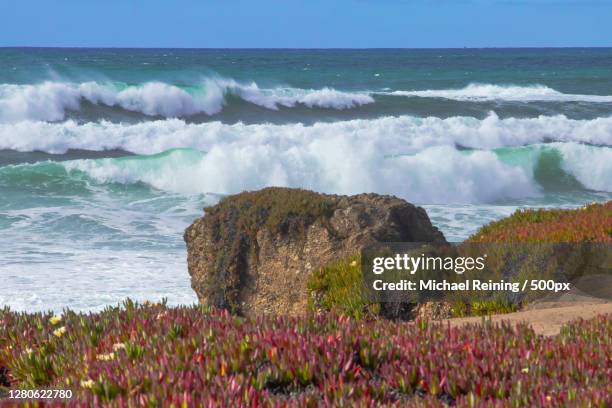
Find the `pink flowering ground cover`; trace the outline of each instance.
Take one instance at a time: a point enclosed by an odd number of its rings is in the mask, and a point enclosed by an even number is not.
[[[88,315],[65,311],[62,315],[17,313],[0,309],[0,393],[18,389],[69,389],[73,391],[73,399],[39,401],[38,405],[107,406],[249,406],[468,406],[583,406],[603,407],[612,406],[612,315],[570,323],[556,337],[541,337],[526,326],[480,324],[456,328],[425,322],[359,321],[332,315],[321,315],[302,318],[262,318],[251,320],[200,307],[171,308],[161,304],[140,305],[127,301],[123,306]],[[16,404],[6,398],[2,404]]]

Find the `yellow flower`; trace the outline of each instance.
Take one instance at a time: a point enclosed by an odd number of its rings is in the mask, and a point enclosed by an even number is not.
[[[85,380],[82,380],[80,384],[81,386],[81,387],[89,389],[93,388],[94,384],[95,384],[93,380],[89,379]]]
[[[58,315],[55,315],[49,319],[49,321],[52,325],[56,325],[62,321],[62,316]]]
[[[523,373],[527,373],[529,372],[529,368],[524,368],[520,371]]]
[[[113,345],[113,351],[116,351],[114,352],[124,349],[126,349],[126,345],[123,343],[117,343]]]
[[[53,335],[55,335],[57,337],[61,337],[66,333],[66,329],[65,326],[63,326],[53,331]]]
[[[96,356],[97,360],[104,361],[109,361],[114,359],[115,355],[114,353],[109,353],[107,354],[100,354]]]
[[[25,351],[28,355],[28,356],[32,354],[33,353],[33,349],[29,348],[26,348]]]
[[[350,266],[354,267],[357,266],[357,260],[356,262],[355,260],[351,262],[350,265]]]

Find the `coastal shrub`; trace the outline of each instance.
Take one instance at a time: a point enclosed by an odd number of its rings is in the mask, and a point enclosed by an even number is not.
[[[380,309],[378,305],[368,302],[364,293],[360,255],[355,256],[340,260],[316,271],[309,278],[308,288],[311,292],[311,298],[310,306],[313,311],[320,310],[328,311],[358,319],[365,318],[371,318],[377,315]]]
[[[609,380],[612,367],[612,315],[603,315],[591,320],[580,320],[569,324],[555,337],[539,336],[528,326],[494,325],[490,323],[457,327],[420,321],[413,323],[376,320],[358,320],[331,314],[314,315],[298,318],[281,317],[239,318],[227,312],[199,306],[170,308],[162,304],[140,305],[132,303],[90,314],[75,313],[67,310],[60,316],[44,313],[18,313],[5,309],[0,312],[0,371],[6,380],[0,384],[0,394],[6,395],[9,389],[69,389],[73,391],[73,399],[48,401],[46,406],[237,406],[435,406],[454,405],[458,407],[487,406],[610,406],[612,402],[612,385]]]
[[[575,282],[583,277],[596,274],[610,274],[609,266],[612,261],[612,253],[609,249],[610,241],[606,241],[612,227],[612,202],[604,204],[592,204],[575,210],[535,210],[517,211],[514,215],[483,227],[480,231],[458,246],[430,246],[418,248],[415,253],[443,257],[478,257],[487,254],[486,269],[482,272],[470,271],[470,279],[521,282],[535,280],[553,280],[557,282]],[[392,301],[388,299],[375,299],[366,295],[369,282],[364,283],[359,256],[342,260],[318,270],[311,276],[309,288],[313,293],[313,308],[344,314],[356,318],[384,316],[390,318],[409,318],[414,305],[427,300],[416,293],[399,292],[388,295],[398,297]],[[458,317],[487,315],[513,312],[530,303],[550,293],[545,291],[503,292],[462,291],[454,293],[441,293],[437,300],[450,303],[453,316]],[[419,271],[413,277],[444,279],[451,281],[458,280],[455,274],[429,270]],[[388,281],[399,281],[400,275],[394,278],[394,271],[386,271],[385,276]],[[390,251],[387,256],[396,253],[382,244],[380,251]],[[592,293],[590,288],[580,287],[588,295]],[[386,257],[385,252],[375,253]]]
[[[515,304],[503,299],[486,299],[484,300],[471,300],[463,301],[459,300],[451,302],[451,312],[453,317],[485,316],[510,313],[518,311],[518,306]]]
[[[312,273],[309,279],[308,288],[310,292],[310,311],[325,311],[347,316],[357,319],[373,319],[382,317],[390,319],[410,320],[414,318],[418,304],[428,300],[425,296],[421,300],[418,295],[409,297],[403,292],[391,293],[385,292],[375,293],[368,290],[367,285],[372,284],[363,278],[362,272],[361,255],[357,255],[337,261]],[[500,296],[492,298],[469,292],[463,292],[442,296],[439,300],[450,304],[453,317],[479,316],[514,312],[518,310],[517,305]],[[393,271],[388,271],[389,281],[398,281],[401,276],[393,278]],[[429,275],[440,276],[436,272]]]
[[[496,242],[545,242],[550,243],[589,242],[612,243],[612,201],[600,204],[596,203],[590,204],[578,209],[536,209],[518,210],[511,216],[484,226],[475,234],[469,238],[467,242],[479,243]]]
[[[518,210],[511,216],[484,226],[463,244],[463,248],[482,245],[488,252],[487,273],[497,279],[503,278],[521,282],[535,280],[553,280],[557,282],[578,282],[585,277],[612,273],[609,266],[612,262],[612,253],[609,248],[612,243],[612,201],[600,204],[590,204],[578,209],[556,209]],[[518,307],[523,306],[547,294],[547,292],[530,291],[516,295],[508,296],[505,300]],[[586,294],[593,296],[597,288],[581,287]]]
[[[380,318],[408,320],[413,318],[413,310],[418,304],[412,299],[407,299],[402,293],[374,292],[368,289],[371,282],[363,278],[361,255],[359,254],[332,263],[312,273],[309,278],[308,287],[310,294],[310,311],[324,311],[346,316],[357,319],[373,319]]]
[[[271,187],[257,191],[245,192],[222,199],[218,205],[205,208],[206,216],[212,219],[230,217],[234,227],[252,236],[263,226],[267,228],[274,234],[304,229],[318,220],[324,222],[333,215],[333,202],[323,195],[308,190]]]

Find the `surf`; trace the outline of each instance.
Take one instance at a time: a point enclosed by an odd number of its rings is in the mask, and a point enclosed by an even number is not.
[[[207,151],[192,149],[173,149],[152,155],[141,155],[110,158],[51,161],[0,167],[0,186],[4,189],[18,188],[38,191],[41,185],[55,194],[84,194],[93,186],[125,185],[140,189],[144,186],[169,193],[187,195],[210,194],[219,196],[271,186],[301,187],[323,192],[354,194],[368,191],[396,195],[417,203],[440,204],[487,204],[534,198],[563,193],[582,195],[598,192],[605,194],[612,193],[612,181],[607,177],[612,171],[612,148],[589,146],[573,143],[555,143],[486,150],[461,150],[451,146],[434,146],[412,154],[389,155],[382,151],[364,150],[357,145],[351,146],[330,142],[315,150],[307,148],[285,150],[282,146],[251,145],[247,148],[229,144],[216,146]]]
[[[243,83],[220,77],[208,77],[194,85],[180,87],[176,85],[155,81],[134,85],[122,83],[87,81],[79,83],[56,81],[46,81],[36,84],[0,84],[0,122],[9,123],[24,121],[63,121],[69,111],[79,111],[85,102],[98,106],[116,107],[131,112],[137,112],[147,116],[171,118],[186,117],[198,114],[213,115],[222,111],[230,95],[236,96],[247,102],[271,110],[277,110],[281,107],[291,108],[300,105],[308,108],[349,109],[374,102],[373,98],[367,93],[344,92],[328,87],[317,89],[304,89],[287,87],[261,88],[254,82]]]
[[[129,124],[104,121],[81,124],[71,120],[59,123],[35,122],[21,122],[13,124],[0,124],[0,148],[24,152],[37,151],[60,154],[72,149],[78,149],[94,151],[119,150],[140,154],[153,154],[176,148],[192,148],[208,152],[216,146],[233,145],[236,149],[266,147],[276,149],[284,146],[285,150],[299,149],[314,150],[328,144],[358,146],[365,150],[381,151],[387,154],[411,154],[428,147],[449,145],[478,149],[490,149],[551,142],[572,142],[602,146],[612,146],[612,117],[584,120],[570,119],[562,115],[531,118],[500,118],[495,113],[491,113],[482,120],[471,117],[453,117],[444,119],[435,117],[422,118],[411,116],[389,117],[332,122],[318,122],[310,126],[301,123],[281,124],[226,124],[218,121],[203,123],[189,123],[180,119],[158,120]]]
[[[537,84],[526,86],[490,84],[472,83],[463,88],[451,89],[403,90],[398,90],[385,92],[381,92],[381,94],[410,97],[449,99],[454,100],[471,102],[494,101],[533,102],[578,102],[601,103],[612,103],[612,95],[566,94],[544,85]]]

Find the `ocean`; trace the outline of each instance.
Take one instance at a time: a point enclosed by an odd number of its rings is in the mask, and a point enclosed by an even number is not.
[[[301,187],[327,193],[350,194],[369,192],[395,195],[423,206],[449,241],[461,241],[486,223],[508,215],[520,207],[573,207],[612,199],[612,49],[261,50],[139,49],[68,49],[0,48],[0,304],[19,310],[97,310],[130,297],[140,301],[166,298],[171,305],[196,302],[187,271],[183,230],[208,206],[228,194],[270,186]]]

